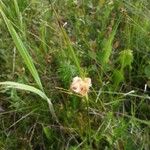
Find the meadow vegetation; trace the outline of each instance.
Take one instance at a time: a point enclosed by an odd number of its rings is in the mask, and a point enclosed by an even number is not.
[[[0,150],[86,150],[149,150],[150,146],[150,0],[0,0]],[[87,96],[80,95],[71,91],[70,87],[72,79],[77,76],[84,78],[91,78],[92,86]]]

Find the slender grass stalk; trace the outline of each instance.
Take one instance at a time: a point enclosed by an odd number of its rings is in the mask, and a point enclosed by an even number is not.
[[[65,40],[65,41],[69,48],[70,52],[71,55],[77,68],[78,68],[79,73],[81,77],[84,77],[84,74],[79,62],[79,59],[78,59],[72,46],[71,45],[70,39],[69,38],[65,31],[62,27],[60,27]]]
[[[90,118],[89,105],[89,99],[87,94],[84,98],[86,103],[87,111],[87,115],[88,121],[87,125],[88,123],[87,128],[87,142],[90,143],[91,146],[91,127]]]
[[[101,60],[102,66],[104,69],[106,65],[109,61],[110,56],[112,52],[113,46],[112,48],[112,43],[116,34],[118,26],[121,20],[121,16],[116,23],[112,32],[109,36],[107,40],[104,44],[104,46],[102,50],[102,56],[100,62]]]
[[[6,5],[4,4],[2,0],[0,2],[0,9],[2,9],[6,11],[7,9]]]
[[[22,16],[20,12],[20,11],[17,0],[13,0],[14,2],[15,9],[17,16],[19,20],[20,28],[22,29],[23,28],[22,25],[23,27],[22,22]]]
[[[63,36],[65,44],[68,46],[69,50],[70,53],[69,53],[73,59],[74,62],[79,72],[79,75],[82,77],[84,77],[84,73],[80,65],[79,60],[72,46],[70,39],[67,34],[65,30],[59,23],[59,21],[58,24],[58,25],[61,32]],[[55,15],[57,19],[57,20],[58,22],[58,17],[59,18],[57,13],[54,7],[53,8],[53,4],[52,7],[54,11]]]

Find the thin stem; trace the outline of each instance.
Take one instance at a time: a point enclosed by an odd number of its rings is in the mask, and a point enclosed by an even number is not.
[[[92,140],[90,139],[91,137],[91,129],[90,118],[89,113],[90,115],[89,110],[89,99],[87,94],[85,97],[85,98],[87,110],[88,123],[87,124],[87,139],[88,143]],[[91,146],[91,143],[90,144]]]

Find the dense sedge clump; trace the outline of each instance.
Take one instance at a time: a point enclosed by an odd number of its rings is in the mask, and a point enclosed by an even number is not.
[[[74,77],[72,82],[70,88],[73,92],[77,93],[83,96],[86,96],[89,91],[89,88],[93,85],[91,83],[91,79],[89,78],[83,78],[83,79],[77,76],[78,77]]]

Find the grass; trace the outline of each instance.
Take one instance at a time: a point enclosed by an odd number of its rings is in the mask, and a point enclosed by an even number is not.
[[[132,150],[148,150],[150,146],[150,107],[149,103],[150,97],[150,62],[149,58],[150,52],[150,21],[149,17],[150,13],[150,2],[146,0],[115,0],[117,1],[105,0],[94,1],[86,0],[79,1],[73,0],[64,1],[56,0],[29,0],[0,0],[0,6],[0,84],[0,149],[4,150],[9,149],[13,150],[22,149],[36,150],[37,149],[44,150],[55,149],[76,150],[80,149],[87,150],[119,149]],[[86,77],[90,77],[92,81],[92,87],[86,98],[70,91],[70,85],[74,76]]]

